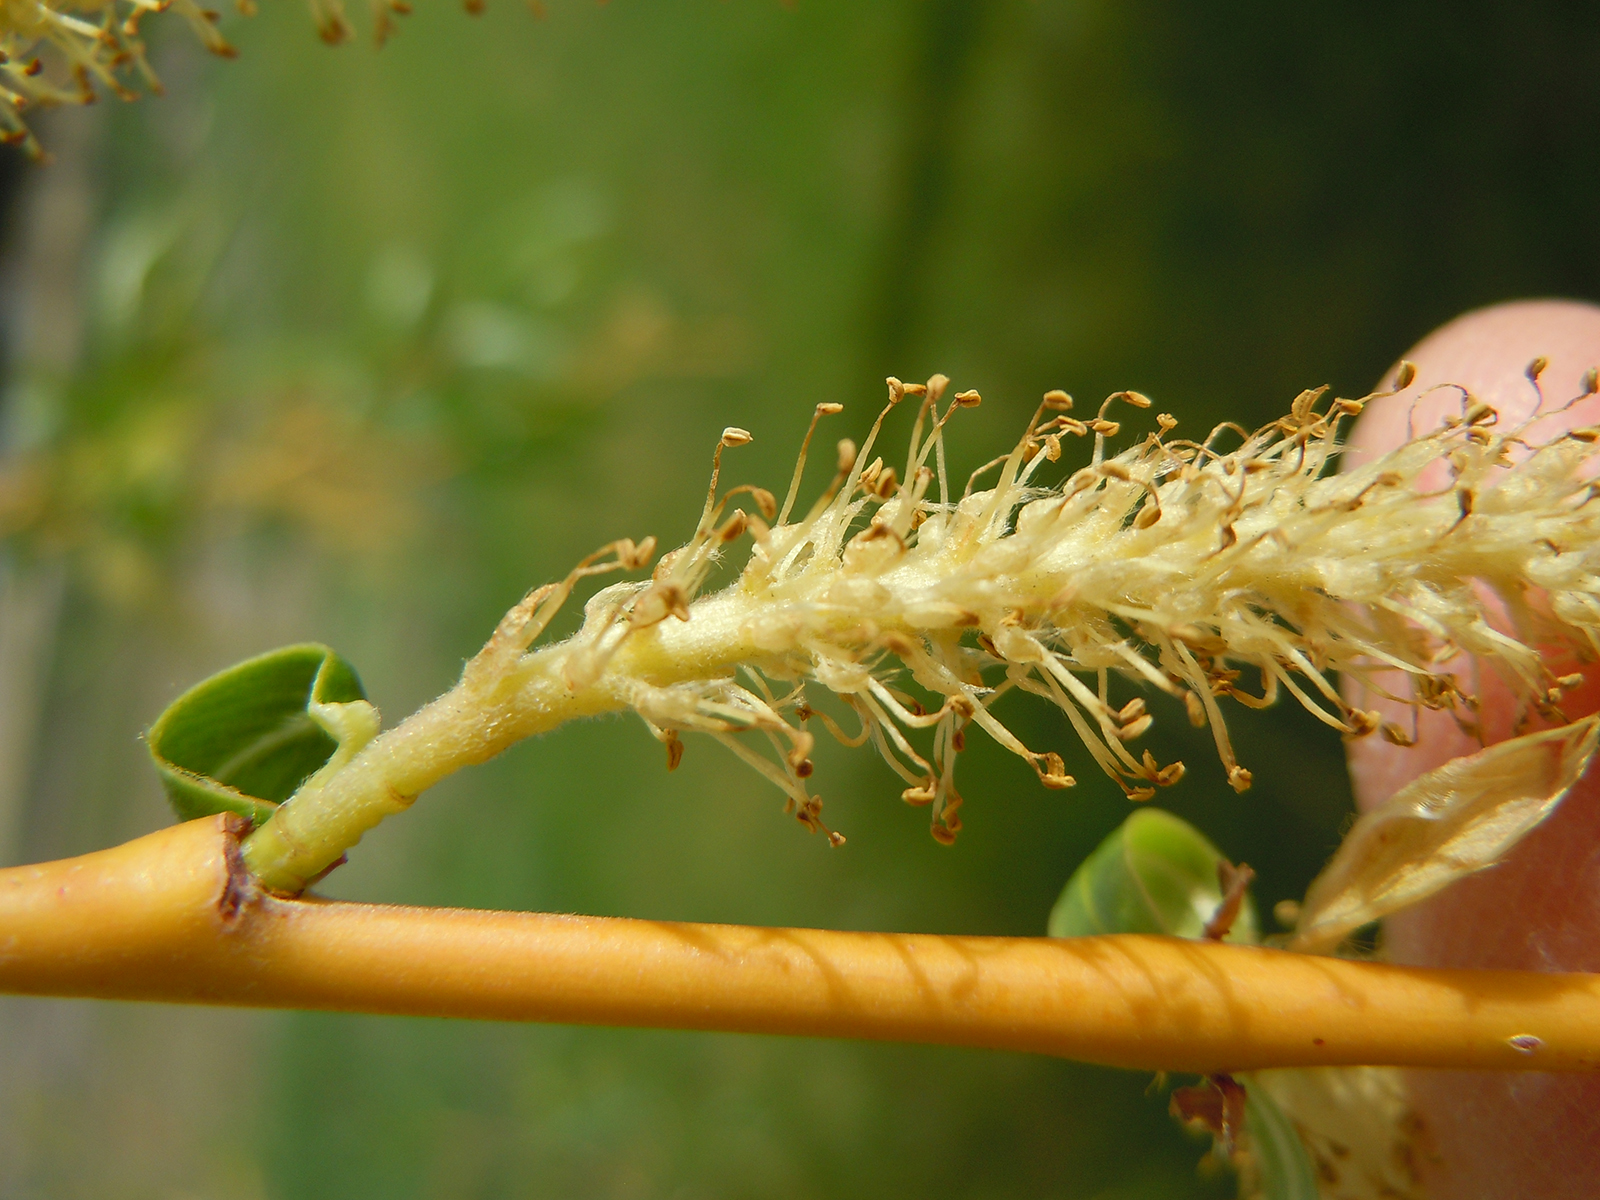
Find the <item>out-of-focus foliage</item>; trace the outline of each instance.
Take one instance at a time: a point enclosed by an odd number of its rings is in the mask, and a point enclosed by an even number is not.
[[[507,3],[470,22],[452,5],[422,5],[381,53],[320,45],[296,4],[274,4],[225,33],[243,53],[226,64],[152,22],[152,59],[169,95],[99,112],[104,132],[88,141],[78,349],[43,365],[15,346],[4,400],[6,576],[53,613],[25,800],[0,810],[14,861],[106,846],[170,819],[135,735],[189,682],[273,644],[322,640],[346,650],[392,720],[444,688],[517,596],[619,535],[681,541],[695,524],[714,438],[728,424],[754,431],[735,472],[779,490],[813,403],[839,399],[858,437],[889,373],[913,380],[939,370],[983,392],[953,474],[1005,449],[1046,387],[1090,398],[1134,386],[1192,427],[1266,421],[1307,384],[1359,395],[1418,335],[1465,308],[1517,295],[1600,292],[1600,222],[1593,220],[1600,17],[1571,6],[1404,3],[1377,8],[897,0],[875,5],[619,1],[553,5],[543,22]],[[7,1000],[0,1004],[0,1192],[8,1196],[420,1197],[1227,1196],[1139,1078],[1025,1057],[903,1047]],[[658,745],[627,721],[569,728],[452,780],[366,840],[323,888],[359,898],[843,927],[1032,934],[1067,874],[1129,813],[1052,718],[1022,703],[1005,716],[1026,742],[1068,754],[1076,791],[1044,792],[1024,766],[974,739],[963,761],[966,831],[945,850],[870,756],[825,750],[828,810],[851,835],[835,852],[782,818],[758,779],[700,745],[668,776]],[[1234,726],[1254,790],[1235,797],[1182,715],[1153,703],[1168,751],[1195,767],[1163,800],[1257,870],[1262,902],[1298,896],[1336,842],[1348,805],[1339,741],[1286,706]],[[63,173],[82,110],[59,111],[47,136]],[[49,232],[25,206],[13,249]]]

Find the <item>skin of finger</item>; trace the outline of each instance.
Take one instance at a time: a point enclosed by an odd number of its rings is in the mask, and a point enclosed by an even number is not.
[[[1600,771],[1591,770],[1550,818],[1497,867],[1467,879],[1387,923],[1386,944],[1394,961],[1418,965],[1600,971]],[[1419,1071],[1407,1080],[1427,1134],[1419,1160],[1431,1200],[1586,1200],[1600,1194],[1600,1077]],[[1441,384],[1459,384],[1500,411],[1502,428],[1559,408],[1584,390],[1582,376],[1600,361],[1600,307],[1568,301],[1527,301],[1471,312],[1433,333],[1405,356],[1417,366],[1417,380],[1404,393],[1372,404],[1351,433],[1348,456],[1355,461],[1395,446],[1461,409],[1461,391]],[[1372,736],[1349,745],[1349,762],[1358,805],[1373,808],[1416,775],[1480,747],[1448,713],[1422,711],[1417,718],[1418,745],[1404,749]],[[1511,693],[1486,671],[1477,683],[1487,741],[1511,736],[1515,709]],[[1547,439],[1568,428],[1600,422],[1600,398],[1588,398],[1533,425],[1532,440]],[[1600,709],[1600,671],[1591,667],[1560,707],[1570,720]],[[1351,687],[1351,700],[1411,728],[1411,710]],[[1549,360],[1535,388],[1525,369],[1538,356]],[[1422,486],[1445,486],[1448,480],[1442,463],[1437,477]]]

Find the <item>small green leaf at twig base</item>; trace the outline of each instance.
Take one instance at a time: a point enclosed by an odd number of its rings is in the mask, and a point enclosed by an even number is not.
[[[328,762],[343,741],[336,718],[356,705],[370,713],[359,677],[349,663],[323,644],[301,644],[282,648],[230,667],[185,692],[164,711],[148,732],[148,746],[172,806],[182,820],[231,811],[260,824],[309,777]]]
[[[1062,937],[1112,933],[1151,933],[1199,939],[1225,897],[1217,874],[1224,857],[1204,836],[1182,819],[1157,808],[1140,808],[1103,842],[1072,875],[1051,913],[1048,925],[1049,936]],[[1258,940],[1254,906],[1246,896],[1225,940],[1250,943]]]

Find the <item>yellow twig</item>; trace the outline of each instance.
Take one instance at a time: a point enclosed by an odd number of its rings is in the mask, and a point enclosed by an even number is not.
[[[278,899],[260,891],[240,865],[235,819],[214,816],[80,858],[0,871],[0,991],[43,995],[900,1040],[1039,1052],[1130,1068],[1207,1072],[1288,1066],[1353,1064],[1574,1071],[1600,1068],[1600,975],[1412,969],[1245,947],[1138,936],[1037,939],[830,932]]]

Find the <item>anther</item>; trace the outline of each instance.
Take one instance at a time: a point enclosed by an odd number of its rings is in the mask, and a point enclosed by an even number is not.
[[[1398,746],[1407,747],[1414,746],[1416,742],[1401,726],[1393,722],[1384,722],[1380,728],[1380,732],[1385,741]]]
[[[730,543],[738,539],[745,531],[748,521],[747,515],[742,511],[736,511],[724,524],[719,530],[717,535],[722,544]]]
[[[1154,719],[1150,714],[1145,714],[1123,726],[1118,732],[1120,737],[1125,741],[1135,739],[1147,731],[1153,723]]]

